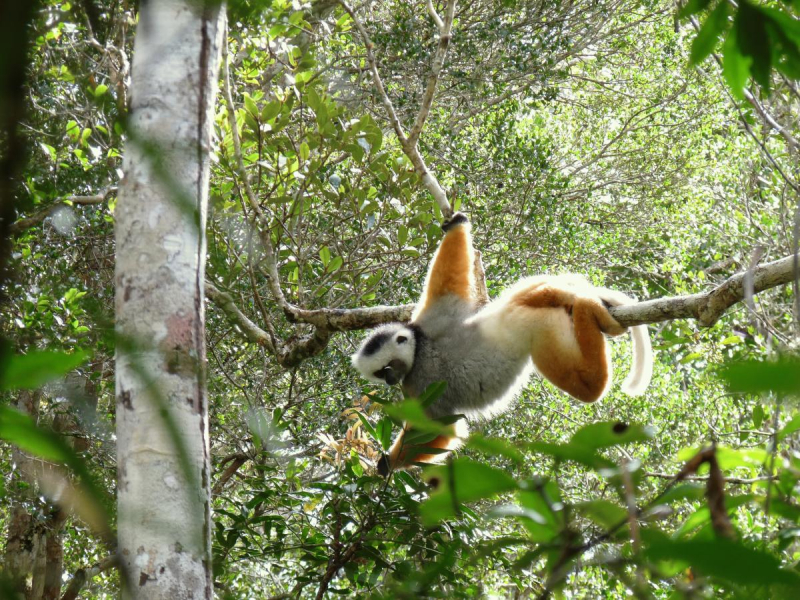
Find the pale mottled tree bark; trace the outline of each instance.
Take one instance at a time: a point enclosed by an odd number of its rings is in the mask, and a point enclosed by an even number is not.
[[[128,598],[175,599],[212,597],[210,497],[210,470],[205,367],[204,296],[205,234],[210,144],[224,17],[220,4],[181,0],[142,3],[134,51],[131,92],[131,116],[124,171],[116,213],[117,423],[118,453],[118,555],[126,583],[123,595]]]

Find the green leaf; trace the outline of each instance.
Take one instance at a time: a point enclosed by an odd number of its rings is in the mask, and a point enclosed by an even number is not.
[[[444,380],[439,382],[435,382],[428,386],[418,399],[422,408],[427,408],[445,392],[447,384]]]
[[[723,46],[723,74],[727,83],[735,97],[741,100],[744,96],[743,91],[749,76],[751,59],[743,56],[739,49],[736,37],[736,31],[732,30],[729,34]]]
[[[528,534],[528,539],[536,543],[548,543],[555,539],[559,534],[559,528],[556,526],[544,515],[531,508],[515,505],[504,505],[493,508],[487,513],[487,517],[495,519],[500,518],[511,517],[517,520],[526,530]]]
[[[629,515],[626,509],[608,500],[599,499],[596,500],[581,502],[574,505],[578,513],[590,519],[602,527],[607,529],[617,525]]]
[[[411,428],[406,434],[403,439],[403,443],[407,446],[427,444],[437,438],[439,434],[438,432],[433,432],[415,429]]]
[[[465,458],[459,458],[446,465],[437,465],[426,470],[425,474],[426,478],[437,478],[439,482],[437,490],[431,494],[430,498],[420,506],[420,513],[423,523],[427,526],[432,526],[443,520],[456,515],[459,504],[493,496],[517,488],[517,482],[502,470]]]
[[[309,158],[310,154],[310,148],[307,142],[305,142],[305,141],[301,143],[299,150],[300,155],[301,159],[305,161]]]
[[[254,118],[259,116],[259,112],[255,103],[251,96],[245,92],[244,99],[244,104],[246,109]]]
[[[594,469],[609,468],[614,468],[614,463],[600,456],[592,449],[577,445],[568,444],[564,445],[541,442],[526,443],[527,448],[533,451],[549,455],[559,460],[567,460],[577,462]]]
[[[93,93],[96,99],[100,97],[106,93],[108,89],[108,86],[104,84],[98,84]]]
[[[689,0],[681,9],[678,14],[679,18],[683,19],[698,13],[706,9],[712,0]]]
[[[658,498],[658,504],[670,504],[674,502],[688,500],[695,501],[700,500],[704,497],[705,491],[705,486],[698,483],[686,483],[673,486]]]
[[[485,437],[480,434],[472,434],[466,445],[468,448],[478,450],[490,455],[502,456],[511,460],[518,464],[523,464],[524,458],[519,449],[512,444],[503,439],[497,438],[489,438]]]
[[[327,266],[330,261],[331,256],[329,248],[327,246],[323,246],[319,251],[319,255],[322,262],[324,266]]]
[[[327,270],[330,272],[334,272],[338,270],[343,264],[343,257],[339,256],[334,257],[327,266]]]
[[[718,42],[720,35],[727,29],[728,25],[729,3],[721,0],[718,5],[708,16],[698,32],[691,46],[690,60],[690,64],[695,65],[703,61],[707,56],[713,52]]]
[[[363,427],[372,438],[376,441],[380,442],[380,439],[375,429],[369,422],[365,416],[359,411],[356,411],[356,414],[361,422]]]
[[[754,428],[756,429],[760,428],[763,422],[765,413],[763,406],[758,402],[753,408],[752,413],[752,417]]]
[[[708,540],[695,539],[686,541],[673,541],[661,540],[650,545],[644,551],[645,556],[651,560],[674,560],[689,564],[705,575],[738,584],[759,584],[763,585],[780,584],[788,585],[800,589],[800,575],[792,571],[781,569],[779,559],[772,554],[735,542],[722,538]]]
[[[737,34],[736,39],[740,50],[743,55],[752,59],[750,71],[754,80],[766,91],[770,90],[771,52],[770,42],[766,27],[767,17],[758,7],[744,0],[740,0],[734,24]]]
[[[586,448],[597,449],[637,442],[645,442],[653,439],[653,433],[651,429],[640,425],[629,425],[618,422],[599,422],[582,427],[571,437],[570,445],[580,445]]]
[[[779,442],[800,429],[800,413],[798,413],[777,433],[777,438]]]
[[[389,449],[391,441],[392,421],[388,416],[384,416],[379,421],[375,429],[378,440],[383,450],[386,451]]]
[[[794,357],[789,358],[783,358],[777,361],[749,361],[726,365],[720,372],[721,376],[727,383],[730,390],[734,392],[757,393],[773,392],[779,395],[795,395],[800,394],[800,361]]]
[[[273,119],[280,114],[282,105],[280,101],[273,101],[266,104],[262,109],[261,114],[261,118],[263,122],[269,121]]]
[[[706,505],[698,509],[685,520],[676,533],[676,537],[684,537],[710,521],[711,517],[710,510]],[[751,493],[737,496],[730,496],[725,499],[725,505],[726,509],[729,514],[738,507],[753,501],[754,497]]]
[[[5,406],[0,406],[0,438],[17,446],[21,449],[47,461],[62,463],[70,462],[72,452],[60,436],[53,432],[38,428],[30,416]]]
[[[418,429],[439,433],[444,433],[444,428],[426,415],[418,401],[414,400],[405,400],[397,403],[385,404],[382,407],[384,412],[390,417],[397,422],[405,422]]]
[[[71,354],[52,351],[33,351],[23,355],[10,355],[0,366],[0,389],[6,390],[25,389],[36,389],[49,382],[59,378],[82,364],[89,358],[90,354],[82,349]]]

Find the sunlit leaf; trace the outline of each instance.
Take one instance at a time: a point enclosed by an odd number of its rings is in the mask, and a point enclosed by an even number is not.
[[[702,25],[695,38],[691,47],[690,60],[691,64],[695,65],[703,61],[707,56],[713,52],[717,45],[720,36],[728,26],[729,3],[721,0],[716,7],[708,16]]]
[[[489,466],[483,463],[464,458],[459,458],[446,465],[439,465],[426,470],[425,477],[429,479],[434,478],[438,479],[438,487],[428,500],[420,506],[420,514],[425,525],[430,526],[457,514],[459,504],[493,496],[497,494],[515,489],[517,485],[515,480],[503,471]]]
[[[23,355],[8,355],[0,367],[0,389],[10,390],[15,389],[36,389],[47,383],[63,376],[85,362],[91,356],[88,352],[80,350],[73,353],[50,351],[33,351]]]
[[[721,371],[721,376],[727,383],[730,390],[734,392],[759,393],[773,392],[780,395],[787,394],[795,395],[800,393],[800,361],[796,358],[783,358],[777,361],[752,361],[736,363],[725,366]]]
[[[782,584],[800,588],[800,574],[781,568],[779,559],[771,554],[748,546],[743,543],[733,542],[723,538],[706,540],[668,541],[664,540],[651,544],[643,551],[649,560],[677,560],[696,568],[701,574],[740,584],[759,584],[763,585]]]
[[[44,460],[61,463],[67,462],[71,455],[71,450],[60,436],[51,431],[39,428],[29,416],[6,406],[0,406],[0,438],[17,446],[27,452]]]

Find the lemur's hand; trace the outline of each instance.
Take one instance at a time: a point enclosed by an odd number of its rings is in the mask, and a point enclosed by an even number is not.
[[[469,224],[469,218],[465,214],[460,212],[455,212],[451,218],[447,220],[442,224],[442,228],[444,232],[446,232],[453,227],[462,224]]]

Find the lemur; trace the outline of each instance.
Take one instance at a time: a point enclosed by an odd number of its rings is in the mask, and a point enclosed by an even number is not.
[[[528,380],[532,368],[566,393],[584,402],[595,402],[607,392],[611,381],[609,348],[604,335],[618,336],[627,330],[611,316],[606,307],[636,302],[624,294],[592,285],[580,274],[525,277],[487,304],[476,289],[475,272],[482,267],[473,250],[469,219],[460,212],[443,224],[444,236],[429,269],[422,294],[409,323],[395,323],[379,326],[369,335],[352,358],[353,365],[370,381],[393,385],[400,382],[407,396],[419,396],[432,383],[443,381],[448,385],[442,395],[426,409],[431,418],[462,414],[469,418],[488,417],[503,412]],[[420,463],[437,462],[448,452],[458,448],[468,433],[463,419],[448,427],[448,433],[423,444],[405,445],[406,426],[377,466],[382,475]],[[652,375],[652,351],[646,325],[632,327],[633,365],[621,389],[629,395],[642,395]]]

